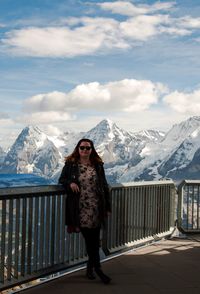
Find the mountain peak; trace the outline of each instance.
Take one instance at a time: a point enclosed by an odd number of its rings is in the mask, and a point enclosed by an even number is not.
[[[36,133],[40,134],[43,132],[38,128],[40,127],[29,125],[27,126],[22,130],[21,135],[23,133],[24,134],[28,134],[26,135]]]
[[[171,127],[173,128],[177,126],[181,126],[183,128],[190,128],[194,126],[199,126],[200,124],[200,116],[191,116],[193,117],[189,117],[189,118],[174,125]]]
[[[26,126],[21,132],[17,138],[13,146],[12,145],[12,150],[13,148],[15,149],[16,147],[21,149],[22,147],[23,146],[28,145],[26,144],[31,145],[37,147],[37,148],[42,146],[47,138],[47,136],[36,126]]]
[[[101,121],[98,124],[88,132],[87,133],[88,138],[93,138],[97,145],[101,144],[104,141],[110,141],[117,137],[120,138],[121,138],[122,142],[125,136],[126,136],[130,137],[131,135],[129,133],[122,129],[117,126],[114,122],[109,119],[105,119]]]
[[[164,143],[168,145],[173,145],[172,141],[177,143],[175,144],[179,144],[183,141],[194,131],[199,127],[200,127],[200,116],[193,116],[184,121],[183,121],[178,124],[173,125],[171,129],[168,132],[163,140]]]
[[[200,116],[193,116],[189,118],[188,121],[196,121],[200,122]]]
[[[99,122],[96,126],[96,128],[101,128],[110,130],[111,129],[115,126],[117,125],[112,121],[109,119],[103,119],[103,120]]]

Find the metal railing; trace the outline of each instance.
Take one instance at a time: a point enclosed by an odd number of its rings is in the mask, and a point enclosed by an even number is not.
[[[67,234],[65,226],[65,192],[61,186],[41,186],[39,187],[8,188],[0,189],[0,290],[15,286],[55,272],[58,272],[71,266],[86,261],[85,246],[81,234]],[[160,234],[170,235],[174,226],[175,216],[175,187],[173,181],[161,181],[157,182],[143,182],[123,184],[116,185],[111,187],[111,193],[112,213],[105,228],[103,229],[102,240],[102,247],[105,254],[109,254],[135,246],[140,242],[144,242],[148,239],[153,239]]]
[[[180,231],[188,233],[193,232],[200,232],[200,218],[199,220],[200,214],[200,180],[185,180],[179,185],[178,194],[178,227]]]
[[[175,201],[176,190],[173,181],[163,181],[153,182],[135,182],[131,183],[114,185],[111,189],[112,211],[111,217],[108,220],[107,229],[105,232],[104,252],[111,253],[117,251],[121,248],[124,249],[135,244],[143,242],[147,240],[153,239],[160,234],[171,234],[171,232],[174,228],[175,218],[176,220]]]

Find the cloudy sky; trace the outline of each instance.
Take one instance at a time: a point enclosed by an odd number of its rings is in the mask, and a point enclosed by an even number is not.
[[[87,131],[103,119],[108,118],[116,122],[118,126],[130,131],[135,131],[152,128],[167,131],[174,124],[195,115],[200,115],[200,1],[192,0],[163,1],[141,0],[118,1],[70,0],[29,0],[0,0],[0,146],[7,148],[26,125],[36,125],[49,134],[57,134],[62,131]]]

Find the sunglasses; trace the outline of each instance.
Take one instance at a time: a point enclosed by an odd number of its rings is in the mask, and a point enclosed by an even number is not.
[[[88,146],[79,146],[79,149],[82,150],[87,150],[87,151],[91,150],[92,147]]]

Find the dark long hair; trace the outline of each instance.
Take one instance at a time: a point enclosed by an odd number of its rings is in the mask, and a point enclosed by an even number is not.
[[[78,162],[80,158],[79,151],[79,147],[82,142],[86,142],[90,143],[91,148],[92,146],[92,151],[90,155],[90,160],[92,164],[100,163],[104,163],[103,162],[101,158],[96,151],[93,143],[90,139],[84,138],[82,138],[77,144],[74,150],[69,156],[65,157],[65,161],[69,161],[77,163]]]

